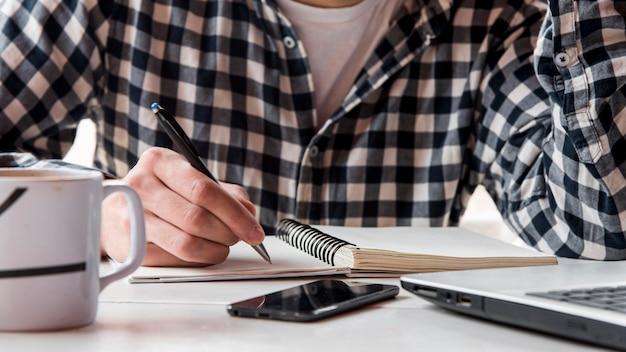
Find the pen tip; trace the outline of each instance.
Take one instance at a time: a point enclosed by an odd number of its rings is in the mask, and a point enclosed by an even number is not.
[[[272,264],[271,260],[267,251],[262,243],[258,244],[260,245],[252,246],[255,251],[266,261],[270,264]]]
[[[157,103],[155,102],[151,104],[151,109],[154,111],[152,112],[156,112],[160,109],[160,105]]]

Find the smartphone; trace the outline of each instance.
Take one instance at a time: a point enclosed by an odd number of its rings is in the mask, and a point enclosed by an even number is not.
[[[280,320],[302,322],[314,321],[354,309],[372,303],[395,297],[399,292],[399,287],[394,285],[357,282],[353,281],[324,279],[241,301],[228,305],[227,310],[231,316]]]

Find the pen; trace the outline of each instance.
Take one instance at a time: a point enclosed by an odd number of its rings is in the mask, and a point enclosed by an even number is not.
[[[200,158],[197,151],[181,127],[176,121],[173,116],[158,104],[156,102],[151,105],[151,108],[157,118],[158,122],[162,126],[177,148],[190,163],[193,167],[207,176],[219,185],[219,181],[215,178],[204,164]],[[261,244],[251,247],[265,260],[271,264],[271,260],[263,244]]]

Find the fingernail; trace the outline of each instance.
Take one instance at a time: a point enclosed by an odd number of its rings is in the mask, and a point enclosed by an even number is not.
[[[248,239],[252,242],[256,244],[256,243],[260,243],[264,240],[265,234],[263,230],[260,226],[255,226],[253,230],[249,233]]]

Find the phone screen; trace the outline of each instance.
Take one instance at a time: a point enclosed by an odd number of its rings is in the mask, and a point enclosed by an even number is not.
[[[295,321],[313,321],[353,309],[371,303],[394,297],[398,294],[399,288],[394,285],[376,284],[342,280],[320,280],[309,283],[230,304],[227,308],[229,314],[236,316]]]

